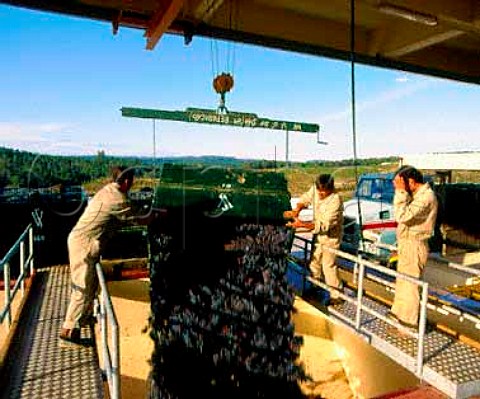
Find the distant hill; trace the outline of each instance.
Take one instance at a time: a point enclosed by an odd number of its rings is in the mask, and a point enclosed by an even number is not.
[[[210,155],[204,156],[190,156],[168,157],[161,157],[154,159],[151,157],[147,157],[141,158],[143,162],[147,164],[152,163],[156,163],[187,164],[217,165],[225,165],[240,166],[258,161],[251,159],[241,159],[233,157],[216,156]]]

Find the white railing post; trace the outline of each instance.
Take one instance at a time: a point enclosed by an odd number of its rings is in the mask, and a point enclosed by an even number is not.
[[[101,336],[102,348],[104,363],[104,369],[107,362],[107,359],[109,355],[108,350],[108,329],[106,317],[105,303],[102,296],[100,303],[100,326]],[[99,295],[103,296],[103,292]]]
[[[6,320],[7,331],[9,330],[12,322],[12,302],[20,289],[24,298],[25,293],[25,280],[28,274],[28,269],[27,265],[30,264],[30,275],[33,275],[33,243],[32,226],[30,223],[13,245],[8,251],[4,258],[0,262],[0,271],[3,267],[3,275],[5,287],[5,303],[0,314],[0,323],[2,323]],[[18,252],[19,256],[19,273],[12,290],[10,287],[11,272],[10,267],[10,263],[12,259]],[[29,234],[30,252],[27,257],[26,248],[26,240],[27,234]]]
[[[359,267],[359,262],[357,261],[353,263],[353,273],[352,277],[353,281],[356,281],[358,279]],[[358,258],[361,259],[361,255],[358,255]]]
[[[99,313],[100,321],[101,336],[103,359],[103,372],[107,379],[110,392],[111,399],[121,399],[120,378],[120,346],[119,329],[118,322],[113,307],[101,265],[98,262],[95,266],[100,288],[99,300],[100,314]],[[109,325],[111,333],[111,348],[109,344],[108,331]]]
[[[365,271],[365,267],[362,261],[361,256],[359,256],[359,258],[360,262],[358,262],[358,266],[359,268],[358,273],[357,296],[357,303],[356,316],[355,325],[357,330],[359,330],[361,326],[361,316],[363,304],[363,283]]]
[[[7,261],[4,265],[4,275],[5,297],[6,314],[7,324],[7,330],[9,330],[12,321],[11,318],[10,287],[10,266],[8,262]]]
[[[112,398],[116,398],[121,399],[120,382],[120,348],[119,329],[117,324],[112,325],[112,345],[114,349],[114,353],[112,361],[112,387],[113,393]]]
[[[22,240],[20,244],[20,271],[21,287],[22,297],[24,297],[25,283],[24,284],[25,278],[24,272],[25,270],[25,242]]]
[[[34,275],[33,274],[34,264],[34,241],[33,230],[33,226],[30,226],[29,233],[29,253],[30,259],[29,266],[30,276]]]
[[[426,326],[427,316],[428,290],[428,283],[424,282],[422,285],[422,291],[420,305],[419,329],[418,334],[419,334],[418,339],[417,362],[417,376],[421,377],[423,373],[424,344],[424,339]]]

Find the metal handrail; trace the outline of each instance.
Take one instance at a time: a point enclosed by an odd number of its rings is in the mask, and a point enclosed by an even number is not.
[[[474,268],[457,263],[453,262],[437,253],[429,253],[428,258],[430,259],[444,264],[446,267],[464,272],[473,276],[480,276],[480,269]],[[312,238],[307,238],[295,235],[294,240],[296,239],[304,242],[306,247],[302,247],[297,244],[293,244],[297,248],[304,249],[304,261],[308,261],[307,248],[308,245],[312,246]],[[397,246],[389,244],[376,242],[371,242],[371,245],[379,248],[388,250],[394,252],[398,251]]]
[[[427,317],[428,291],[428,283],[414,277],[393,270],[364,259],[360,256],[356,256],[334,248],[323,245],[325,249],[335,254],[339,257],[352,261],[357,265],[357,270],[354,274],[354,280],[356,280],[357,294],[355,298],[349,296],[338,290],[339,296],[348,302],[356,305],[356,312],[354,324],[355,329],[362,333],[369,333],[361,324],[362,312],[365,312],[393,326],[411,336],[418,339],[417,349],[416,372],[417,377],[421,377],[423,373],[424,355],[424,342]],[[365,269],[372,269],[393,277],[399,278],[421,287],[421,291],[419,323],[418,331],[414,333],[399,323],[390,319],[367,305],[364,300],[363,289],[363,285],[364,279],[367,273]],[[307,280],[316,285],[327,290],[337,289],[328,285],[313,277],[307,276]],[[377,281],[387,286],[391,286],[391,282],[379,278]],[[307,244],[309,240],[302,237],[294,237]],[[345,323],[351,324],[351,320],[344,318]]]
[[[311,238],[307,238],[300,236],[294,235],[293,241],[292,243],[292,247],[298,248],[303,250],[303,260],[305,264],[308,260],[308,255],[311,250],[313,246],[313,241]],[[296,243],[295,240],[299,240],[299,241],[303,242],[303,246]]]
[[[104,273],[100,263],[95,263],[96,271],[100,287],[100,293],[98,299],[97,316],[100,320],[101,343],[103,356],[103,373],[107,380],[111,399],[121,399],[120,378],[120,353],[119,326],[105,279]],[[108,336],[109,328],[111,333],[110,340]]]
[[[21,290],[22,299],[25,293],[25,279],[28,277],[33,275],[34,263],[33,227],[30,223],[0,262],[0,274],[2,271],[5,290],[5,303],[3,308],[0,313],[0,325],[6,320],[7,322],[6,326],[7,332],[9,331],[12,323],[12,304],[18,291]],[[20,273],[16,280],[13,289],[10,288],[10,279],[11,275],[10,270],[10,260],[19,252],[19,261]],[[25,243],[28,239],[28,256],[26,256],[26,247]]]
[[[431,259],[445,264],[447,267],[461,271],[474,276],[480,276],[480,269],[470,267],[454,262],[452,262],[448,259],[442,256],[437,253],[429,253],[429,259]],[[393,245],[384,243],[380,243],[372,242],[372,245],[382,249],[386,249],[392,251],[398,251],[397,247]]]

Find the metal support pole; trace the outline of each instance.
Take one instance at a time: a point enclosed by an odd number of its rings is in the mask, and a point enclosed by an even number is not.
[[[304,242],[304,265],[307,269],[308,255],[308,242],[306,239]]]
[[[10,287],[10,266],[8,262],[4,264],[4,274],[5,296],[6,313],[7,325],[7,330],[8,330],[10,326],[12,321],[11,318]]]
[[[417,375],[420,379],[423,373],[423,367],[424,345],[424,338],[426,326],[427,314],[428,292],[428,283],[424,282],[422,286],[422,290],[420,307],[419,328],[418,334],[419,334],[418,340],[417,363]]]
[[[108,341],[108,335],[105,304],[103,294],[101,291],[100,298],[100,327],[102,344],[103,354],[103,368],[105,373],[107,370],[106,364],[107,365],[109,360]]]
[[[117,324],[112,327],[112,337],[113,343],[114,352],[112,362],[112,389],[113,393],[112,398],[121,398],[120,383],[120,358],[119,329]]]
[[[34,264],[34,242],[33,227],[31,226],[29,230],[29,250],[30,260],[29,264],[30,276],[34,275],[33,274]]]
[[[107,380],[112,399],[121,399],[120,378],[120,365],[119,328],[111,300],[102,270],[101,265],[97,262],[96,269],[101,289],[99,297],[100,311],[100,322],[103,359],[103,372]],[[110,349],[108,335],[108,323],[111,327],[111,337],[112,349]]]
[[[359,267],[359,262],[357,261],[356,260],[353,264],[353,281],[356,281],[358,279]],[[358,259],[361,259],[361,255],[358,255]]]
[[[304,255],[303,270],[304,268],[302,275],[303,273],[303,281],[302,294],[305,293],[306,285],[306,279],[308,275],[309,271],[308,258],[308,240],[302,240],[302,241],[304,244]]]
[[[289,165],[289,130],[286,130],[286,162],[286,166],[288,169]]]
[[[25,278],[25,242],[22,240],[20,244],[20,271],[21,287],[22,297],[24,297],[24,293],[25,283],[24,284]]]
[[[355,326],[357,330],[359,330],[361,326],[361,318],[363,298],[363,283],[365,270],[365,266],[364,265],[361,261],[361,257],[359,256],[360,263],[359,261],[358,264],[358,273],[357,296],[357,304],[356,315]]]
[[[321,140],[320,139],[320,133],[321,132],[317,131],[317,144],[327,145],[329,143]]]

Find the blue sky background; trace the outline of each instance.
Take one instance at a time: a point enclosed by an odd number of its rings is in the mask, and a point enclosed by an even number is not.
[[[153,51],[146,50],[143,31],[123,28],[114,37],[110,24],[2,6],[0,10],[0,146],[42,153],[71,155],[86,154],[93,155],[103,149],[107,155],[126,155],[149,156],[153,154],[153,124],[151,120],[123,118],[119,109],[124,106],[179,110],[189,107],[214,108],[218,107],[218,96],[211,85],[215,72],[234,72],[235,85],[231,93],[227,94],[227,107],[232,111],[252,112],[266,118],[317,123],[321,126],[321,137],[328,145],[316,144],[316,134],[290,133],[290,160],[301,161],[317,159],[337,160],[353,158],[350,83],[350,63],[239,44],[232,44],[195,37],[188,47],[180,36],[165,35]],[[362,158],[424,152],[480,150],[480,86],[395,71],[356,65],[357,155]],[[156,121],[156,156],[189,155],[216,155],[285,160],[285,132],[260,129],[246,129]]]

